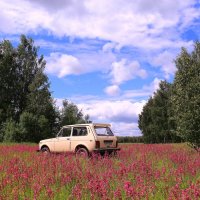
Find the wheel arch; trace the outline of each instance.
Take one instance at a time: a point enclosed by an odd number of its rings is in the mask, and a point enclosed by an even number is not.
[[[75,151],[75,152],[80,148],[85,148],[88,152],[89,154],[89,152],[88,148],[84,145],[82,144],[80,144],[76,146]]]
[[[50,152],[50,149],[48,145],[44,144],[43,144],[40,149],[41,151],[43,147],[44,149],[46,146],[49,150]]]

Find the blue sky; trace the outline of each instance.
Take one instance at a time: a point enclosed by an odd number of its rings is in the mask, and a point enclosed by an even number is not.
[[[129,136],[141,134],[138,128],[138,116],[147,100],[158,87],[160,81],[164,79],[171,82],[176,71],[174,60],[180,52],[181,47],[184,47],[191,51],[195,40],[200,40],[200,0],[137,0],[133,1],[127,0],[58,0],[33,0],[0,0],[0,6],[1,10],[0,17],[0,39],[10,39],[14,44],[18,43],[20,34],[25,34],[34,39],[36,45],[40,47],[39,53],[44,55],[47,62],[45,71],[47,74],[51,83],[51,89],[53,97],[55,98],[58,106],[62,106],[62,100],[67,99],[77,104],[84,114],[89,114],[92,121],[97,122],[106,122],[111,123],[114,131],[118,135],[125,135]]]

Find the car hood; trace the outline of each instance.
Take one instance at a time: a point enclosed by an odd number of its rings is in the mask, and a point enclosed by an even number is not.
[[[49,139],[45,139],[40,141],[40,143],[53,142],[54,142],[56,138],[51,138]]]

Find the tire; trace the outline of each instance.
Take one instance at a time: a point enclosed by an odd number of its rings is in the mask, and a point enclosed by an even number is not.
[[[107,155],[107,152],[103,151],[99,153],[101,154],[99,155],[103,156]]]
[[[86,148],[78,148],[76,151],[76,156],[83,157],[89,157],[89,154]]]
[[[49,148],[47,147],[42,147],[41,150],[41,152],[45,154],[49,154],[50,152]]]

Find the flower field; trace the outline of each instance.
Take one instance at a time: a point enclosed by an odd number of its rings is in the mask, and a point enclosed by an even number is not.
[[[200,199],[200,154],[183,144],[168,144],[162,145],[156,144],[152,145],[140,144],[133,144],[121,145],[121,150],[116,157],[104,157],[96,156],[89,158],[76,157],[73,155],[45,155],[36,152],[37,146],[31,145],[24,145],[14,144],[12,145],[0,144],[0,200],[27,199],[61,199],[135,199],[171,199],[186,200]]]

